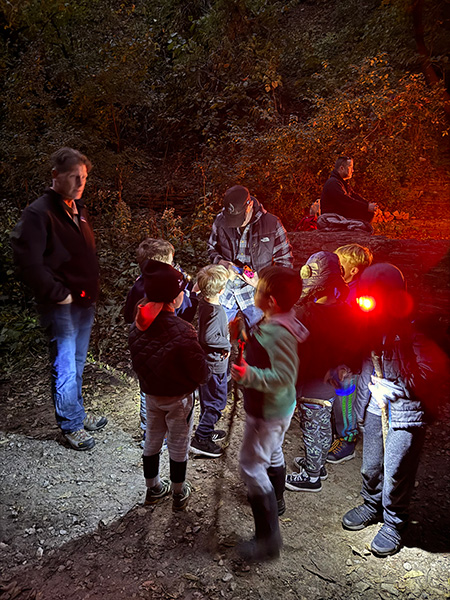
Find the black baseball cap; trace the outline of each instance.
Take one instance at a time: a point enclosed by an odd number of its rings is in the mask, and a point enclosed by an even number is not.
[[[247,207],[254,202],[253,201],[248,190],[245,186],[236,185],[228,189],[225,193],[223,202],[225,222],[227,227],[232,228],[241,227],[245,220]]]

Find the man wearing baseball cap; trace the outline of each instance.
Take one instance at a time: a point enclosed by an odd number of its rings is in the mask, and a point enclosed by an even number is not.
[[[230,322],[240,310],[249,328],[262,318],[262,313],[254,304],[254,294],[258,280],[258,272],[263,268],[274,264],[292,268],[293,264],[292,250],[285,230],[279,219],[266,211],[256,198],[252,196],[246,187],[237,184],[225,192],[222,211],[218,214],[213,224],[208,244],[208,251],[211,262],[225,266],[231,275],[220,300]]]

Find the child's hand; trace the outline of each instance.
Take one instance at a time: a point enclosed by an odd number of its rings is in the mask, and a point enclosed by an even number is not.
[[[244,379],[248,366],[248,364],[244,361],[246,360],[242,360],[241,364],[237,365],[238,364],[233,364],[231,367],[231,375],[233,379],[233,380],[238,381]]]
[[[240,339],[242,339],[243,333],[245,334],[245,325],[243,320],[241,316],[236,316],[229,324],[230,339],[233,341]]]
[[[330,369],[326,374],[324,378],[324,382],[331,384],[334,388],[338,389],[342,387],[342,382],[348,377],[352,375],[351,370],[345,365],[341,365],[334,369]]]
[[[373,375],[371,376],[372,382],[367,385],[374,399],[382,410],[389,401],[394,401],[405,394],[404,388],[384,378],[377,377]]]

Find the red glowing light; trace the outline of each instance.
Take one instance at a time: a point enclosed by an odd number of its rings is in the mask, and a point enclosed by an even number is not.
[[[363,312],[370,312],[374,310],[376,306],[376,302],[374,298],[371,296],[361,296],[356,299],[356,301],[360,308]]]
[[[81,291],[80,295],[83,299],[86,295],[86,292],[84,290],[82,291]]]

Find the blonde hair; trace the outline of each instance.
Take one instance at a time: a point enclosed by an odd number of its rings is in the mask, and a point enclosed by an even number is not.
[[[229,276],[228,271],[224,266],[213,264],[204,267],[200,270],[197,276],[197,283],[204,298],[212,298],[222,291],[228,280]]]
[[[151,259],[165,263],[172,264],[175,249],[171,243],[161,238],[155,239],[151,238],[147,238],[142,241],[137,250],[137,259],[140,266],[142,268],[144,262]]]
[[[371,265],[373,259],[373,255],[370,249],[355,243],[346,245],[340,247],[335,250],[335,254],[337,254],[339,258],[345,258],[349,262],[351,266],[356,267],[363,269]]]

